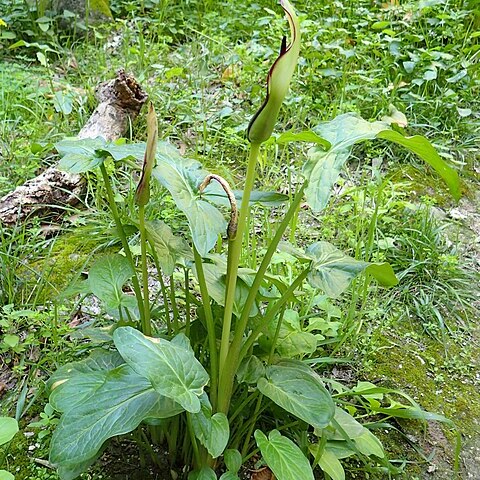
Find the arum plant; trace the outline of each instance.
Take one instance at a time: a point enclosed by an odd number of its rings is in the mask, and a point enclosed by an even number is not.
[[[301,36],[299,21],[292,6],[288,0],[281,0],[280,2],[287,16],[290,28],[291,40],[287,47],[286,37],[283,37],[279,56],[270,69],[267,79],[267,93],[264,103],[250,121],[247,132],[247,137],[251,144],[243,197],[238,222],[236,239],[230,240],[228,251],[227,285],[220,352],[220,389],[218,395],[220,399],[219,410],[224,412],[228,411],[234,372],[232,368],[227,370],[227,360],[238,360],[238,339],[243,337],[245,320],[248,320],[248,312],[237,330],[237,341],[230,351],[230,338],[234,296],[236,286],[239,262],[249,207],[250,193],[253,188],[258,155],[261,144],[271,137],[281,106],[286,95],[299,58]]]
[[[355,142],[380,138],[402,145],[425,160],[443,177],[455,197],[459,194],[458,177],[423,137],[406,137],[385,121],[369,122],[348,113],[307,132],[286,132],[276,142],[307,141],[314,144],[300,173],[304,178],[267,246],[258,268],[245,268],[240,262],[252,204],[268,208],[288,203],[289,197],[277,193],[254,191],[259,148],[270,138],[298,61],[301,35],[299,21],[289,0],[280,0],[290,26],[290,43],[283,39],[280,54],[268,74],[266,99],[248,126],[250,153],[243,190],[234,190],[223,177],[206,171],[198,161],[185,158],[170,144],[159,140],[153,105],[147,115],[147,144],[108,143],[102,139],[64,140],[56,145],[62,168],[79,173],[100,168],[111,212],[123,247],[122,254],[109,254],[93,263],[87,279],[76,286],[74,291],[97,296],[105,305],[105,312],[117,320],[107,334],[100,332],[109,348],[95,349],[87,359],[61,367],[49,380],[50,404],[62,415],[51,441],[50,462],[57,466],[61,480],[74,479],[89,467],[101,453],[108,439],[131,431],[156,461],[152,443],[168,444],[172,464],[190,465],[189,479],[215,479],[218,470],[222,480],[237,480],[241,465],[259,451],[278,480],[314,479],[314,469],[320,469],[335,480],[345,479],[340,459],[352,456],[390,474],[398,471],[388,460],[380,442],[369,429],[336,404],[338,382],[327,384],[308,363],[309,357],[317,355],[325,333],[340,330],[343,322],[318,319],[314,299],[321,292],[326,302],[345,294],[358,275],[390,288],[398,282],[390,265],[351,257],[322,239],[301,247],[281,241],[304,196],[314,212],[323,209]],[[144,163],[135,196],[138,220],[128,220],[137,227],[140,245],[140,283],[133,243],[119,213],[105,161],[108,157],[118,162],[133,158]],[[166,223],[148,218],[158,216],[149,201],[151,179],[167,190],[188,222],[191,242],[177,236]],[[408,412],[409,418],[430,418],[412,401],[401,407],[386,395],[380,398],[400,415]],[[153,263],[157,271],[162,305],[153,305],[149,288],[149,264]],[[277,255],[290,261],[284,272],[270,268]],[[175,289],[175,274],[182,271],[183,288]],[[393,410],[375,400],[377,411],[387,414]],[[123,291],[130,281],[135,296]],[[312,306],[300,318],[301,305]],[[164,315],[153,319],[152,311],[162,311]],[[225,206],[230,210],[229,221],[225,219]],[[163,276],[170,278],[169,293]],[[302,449],[294,439],[303,439]]]

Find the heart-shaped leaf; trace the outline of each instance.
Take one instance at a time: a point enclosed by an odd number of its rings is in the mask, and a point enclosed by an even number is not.
[[[157,255],[159,264],[162,269],[164,274],[169,276],[173,273],[175,265],[180,258],[191,256],[191,250],[183,238],[174,235],[170,227],[160,220],[151,222],[147,222],[146,227],[147,235],[149,239],[153,244]]]
[[[386,263],[374,263],[359,261],[345,254],[330,243],[321,241],[313,244],[307,248],[306,255],[313,260],[311,269],[308,279],[312,286],[322,289],[330,298],[336,298],[347,289],[351,281],[358,275],[363,272],[371,275],[377,280],[380,285],[387,286],[393,286],[399,283],[390,264]]]
[[[170,398],[184,407],[189,412],[196,413],[200,411],[201,406],[199,398],[202,394],[205,386],[209,380],[208,374],[200,363],[195,357],[191,349],[186,349],[175,343],[159,338],[146,337],[140,332],[130,327],[122,327],[116,329],[113,336],[115,345],[123,358],[136,372],[149,380],[157,391],[157,392]]]
[[[189,473],[188,478],[188,480],[217,480],[217,477],[214,471],[209,467],[204,467],[200,470],[194,471]]]
[[[205,256],[215,245],[219,236],[226,232],[227,223],[221,212],[215,207],[201,198],[198,187],[208,174],[197,161],[182,158],[177,152],[176,156],[157,156],[157,165],[153,171],[153,175],[170,193],[174,199],[177,206],[187,217],[192,235],[193,241],[201,256]]]
[[[403,146],[420,157],[435,169],[438,174],[445,180],[454,198],[458,199],[460,194],[458,173],[441,158],[427,139],[419,136],[407,137],[391,129],[388,123],[380,121],[368,122],[354,113],[347,113],[337,117],[331,121],[322,123],[313,129],[314,133],[330,142],[331,148],[325,152],[324,147],[313,147],[309,153],[309,159],[303,170],[305,176],[308,181],[308,185],[305,191],[308,203],[315,212],[321,211],[327,204],[333,187],[351,153],[352,146],[356,143],[377,138],[385,139]]]
[[[5,470],[0,470],[0,480],[14,480],[15,477],[9,472]]]
[[[103,382],[98,382],[98,373],[84,375],[95,377],[96,387],[91,389],[89,395],[84,397],[81,402],[68,407],[63,414],[51,440],[50,462],[60,466],[71,466],[90,461],[96,454],[106,440],[114,436],[129,432],[136,428],[144,418],[167,418],[182,412],[183,408],[170,399],[159,394],[148,380],[134,372],[129,366],[123,365],[112,370],[103,373]],[[84,385],[83,376],[79,375],[61,384],[51,394],[60,397],[65,390],[67,396],[72,398],[72,389],[76,389],[79,394]]]
[[[212,408],[205,394],[201,398],[201,408],[200,412],[191,415],[192,426],[196,436],[205,447],[213,458],[219,457],[223,452],[228,442],[230,433],[229,428],[229,423],[226,415],[220,412],[212,415]]]
[[[332,480],[345,480],[345,472],[341,464],[333,452],[325,448],[319,460],[319,464],[322,470],[330,476]]]
[[[2,445],[12,440],[12,439],[18,431],[18,425],[17,421],[13,418],[7,417],[0,417],[0,445]]]
[[[314,143],[322,146],[323,148],[328,150],[331,146],[331,143],[327,140],[321,137],[313,131],[309,130],[308,131],[298,132],[289,131],[283,133],[276,138],[276,143],[281,144],[286,144],[292,142],[301,142]]]
[[[291,358],[300,355],[312,354],[317,348],[317,339],[314,334],[304,331],[301,326],[298,312],[288,309],[284,313],[277,340],[275,348],[279,355]],[[276,333],[279,319],[275,318],[267,327],[267,331],[260,339],[260,343],[265,350],[269,350]]]
[[[72,174],[77,174],[86,172],[91,171],[100,166],[103,162],[103,158],[95,155],[89,156],[83,154],[73,153],[69,153],[60,159],[57,165],[58,169],[68,172]]]
[[[224,462],[227,468],[231,472],[236,473],[240,470],[242,463],[242,457],[239,451],[235,449],[227,449],[224,454]]]
[[[226,282],[226,265],[221,262],[214,263],[204,263],[203,268],[209,294],[219,305],[224,306],[225,302]],[[245,276],[244,274],[242,279],[239,271],[239,277],[236,284],[235,295],[233,307],[233,311],[235,315],[240,316],[243,310],[244,305],[249,293],[249,287],[244,280]],[[255,316],[258,312],[258,307],[254,304],[251,309],[250,316]],[[197,277],[197,270],[195,265],[192,270]]]
[[[281,435],[277,429],[270,432],[268,438],[261,430],[256,430],[254,435],[259,448],[265,461],[278,480],[314,480],[313,472],[309,462],[300,449],[295,443],[286,437]]]
[[[90,268],[88,279],[90,290],[94,295],[104,302],[109,309],[117,309],[120,307],[131,307],[135,305],[135,299],[123,293],[122,288],[125,283],[133,276],[134,272],[128,260],[120,254],[112,254],[101,258]]]
[[[259,378],[258,387],[261,393],[286,410],[316,428],[323,428],[330,424],[335,412],[335,406],[329,393],[325,388],[320,379],[310,368],[304,366],[298,367],[294,362],[283,365],[274,365],[266,368],[266,378]]]
[[[101,372],[111,370],[125,363],[123,359],[117,351],[112,351],[101,349],[96,349],[87,358],[80,361],[66,364],[59,368],[49,379],[47,383],[48,390],[54,389],[56,385],[62,383],[66,380],[82,374],[88,373]]]
[[[289,199],[288,195],[272,191],[263,191],[253,190],[250,195],[249,205],[259,204],[265,206],[278,206],[288,201]],[[215,204],[230,207],[230,203],[226,194],[222,188],[218,188],[217,184],[210,183],[201,196],[210,200]],[[240,204],[243,197],[243,190],[234,190],[233,192],[236,200]]]
[[[95,138],[87,138],[83,139],[67,138],[55,144],[55,147],[61,158],[58,164],[58,168],[73,174],[86,172],[94,169],[100,165],[103,161],[102,156],[97,154],[97,150],[101,149],[106,146],[106,141],[101,137]]]

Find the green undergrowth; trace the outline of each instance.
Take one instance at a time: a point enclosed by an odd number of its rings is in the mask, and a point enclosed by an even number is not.
[[[254,2],[191,2],[144,2],[157,6],[141,10],[135,2],[110,2],[117,18],[114,24],[93,28],[90,35],[77,40],[66,33],[44,39],[55,50],[42,59],[36,46],[7,49],[12,42],[0,39],[0,196],[57,159],[39,146],[77,133],[97,104],[93,94],[97,83],[112,78],[118,67],[134,72],[158,110],[160,139],[169,141],[235,186],[246,165],[245,129],[256,106],[263,97],[267,68],[277,53],[285,22],[274,0]],[[355,147],[349,170],[342,174],[331,205],[318,216],[302,208],[289,240],[300,246],[326,239],[358,259],[390,262],[403,279],[398,286],[387,292],[372,288],[364,298],[336,300],[335,305],[355,328],[339,333],[340,351],[327,344],[321,352],[361,358],[355,365],[354,377],[407,391],[424,409],[452,418],[463,436],[479,436],[480,401],[478,336],[473,330],[476,321],[473,290],[479,279],[462,258],[454,228],[450,228],[434,217],[435,208],[447,212],[455,203],[429,168],[382,142]],[[408,117],[407,134],[424,133],[468,181],[463,183],[463,195],[472,197],[479,181],[474,172],[477,153],[479,79],[475,63],[479,52],[478,13],[473,1],[426,2],[311,2],[298,0],[294,2],[302,17],[304,43],[299,68],[281,114],[282,129],[299,131],[351,110],[369,119],[381,119],[394,106]],[[91,175],[85,211],[69,221],[60,235],[18,256],[22,261],[4,266],[13,279],[8,301],[23,307],[42,308],[85,271],[96,256],[120,249],[112,222],[104,214],[104,190],[100,176]],[[271,143],[260,155],[258,187],[292,194],[298,181],[290,172],[305,161],[307,145],[282,147]],[[420,478],[428,463],[423,457],[429,449],[429,434],[420,423],[398,421],[393,424],[401,431],[379,435],[392,457],[414,459],[406,468],[405,479]],[[50,469],[32,461],[32,457],[46,458],[46,444],[28,453],[36,438],[17,435],[10,447],[10,468],[18,479],[57,479]],[[147,216],[164,220],[179,234],[188,226],[169,198],[155,190]],[[115,191],[123,220],[127,221],[133,208],[132,174],[119,172]],[[255,241],[259,251],[275,229],[282,206],[250,219],[256,223]],[[145,121],[142,116],[125,136],[131,140],[145,140]],[[42,350],[48,370],[54,363],[55,349],[47,342]],[[448,460],[452,460],[454,434],[445,428]],[[365,473],[352,468],[352,478],[366,479]],[[45,369],[36,381],[41,383],[47,374]],[[401,433],[417,438],[410,443]],[[64,350],[73,346],[66,337]],[[97,473],[82,478],[102,478]],[[37,406],[29,414],[41,413]]]

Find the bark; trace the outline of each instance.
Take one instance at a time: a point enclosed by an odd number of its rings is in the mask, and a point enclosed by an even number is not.
[[[85,191],[86,184],[84,179],[81,175],[68,173],[58,170],[54,167],[50,167],[41,174],[32,179],[0,199],[0,222],[7,226],[16,224],[33,216],[43,215],[53,212],[60,212],[66,207],[76,205],[81,199]],[[130,125],[139,113],[148,96],[133,77],[120,70],[115,79],[101,84],[96,88],[96,94],[99,104],[87,122],[78,134],[78,138],[94,138],[101,136],[110,141],[120,138],[127,132]]]

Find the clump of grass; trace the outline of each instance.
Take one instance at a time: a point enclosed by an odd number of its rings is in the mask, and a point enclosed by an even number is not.
[[[428,206],[419,206],[413,210],[406,210],[401,219],[390,233],[395,240],[395,248],[386,252],[386,259],[391,262],[398,274],[401,282],[388,303],[391,309],[398,311],[400,320],[418,320],[426,332],[444,342],[446,335],[455,333],[458,329],[463,330],[469,328],[473,310],[472,303],[475,297],[475,287],[479,277],[467,264],[463,263],[458,250],[445,234],[446,224],[442,225]]]

